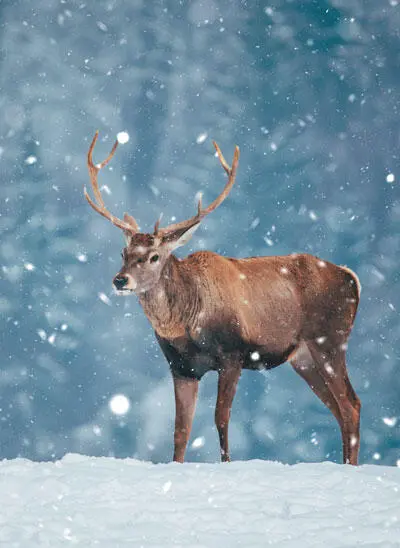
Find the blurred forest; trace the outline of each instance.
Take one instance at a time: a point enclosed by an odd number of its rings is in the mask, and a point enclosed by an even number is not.
[[[210,140],[216,139],[229,161],[236,143],[242,150],[236,186],[223,206],[208,218],[181,256],[197,249],[209,249],[230,256],[267,255],[305,251],[356,270],[363,286],[358,318],[349,344],[348,365],[353,384],[362,401],[361,463],[400,464],[399,336],[400,178],[399,152],[400,10],[397,0],[273,0],[269,2],[234,0],[103,0],[83,2],[73,0],[1,1],[0,6],[0,61],[1,271],[0,458],[56,459],[68,452],[168,461],[172,453],[174,401],[169,367],[135,298],[121,299],[112,294],[111,282],[121,263],[122,233],[89,208],[81,192],[87,183],[86,152],[96,128],[101,131],[95,157],[103,160],[119,131],[129,132],[130,142],[119,147],[111,165],[100,176],[109,209],[120,217],[126,209],[137,218],[143,231],[151,230],[161,211],[165,223],[194,214],[196,192],[203,191],[206,204],[218,194],[225,181]],[[244,372],[235,401],[230,434],[233,459],[275,459],[285,462],[328,460],[341,461],[341,440],[334,418],[287,363],[268,373]],[[215,461],[220,458],[213,416],[217,377],[210,373],[202,382],[188,460]],[[115,414],[109,404],[115,394],[124,394],[131,404],[126,414]]]

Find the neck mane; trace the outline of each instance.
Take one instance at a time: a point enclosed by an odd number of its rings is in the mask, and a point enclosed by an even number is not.
[[[188,275],[184,267],[184,263],[171,254],[166,263],[162,271],[160,279],[156,285],[144,293],[140,295],[139,300],[146,315],[158,335],[163,338],[173,339],[186,335],[187,331],[191,326],[199,308],[199,298],[196,284],[192,277]]]

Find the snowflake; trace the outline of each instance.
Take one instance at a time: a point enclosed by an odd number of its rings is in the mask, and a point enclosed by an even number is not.
[[[117,133],[117,137],[118,143],[122,144],[126,144],[129,140],[129,138],[130,138],[128,133],[124,131]]]

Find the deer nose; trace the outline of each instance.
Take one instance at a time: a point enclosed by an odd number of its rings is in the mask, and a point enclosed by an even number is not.
[[[114,278],[113,283],[117,290],[121,290],[127,285],[129,280],[127,276],[119,275]]]

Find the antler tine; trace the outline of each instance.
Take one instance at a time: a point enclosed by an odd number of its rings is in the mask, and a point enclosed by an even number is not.
[[[116,226],[126,231],[133,233],[137,232],[138,226],[135,220],[131,216],[126,216],[132,220],[130,224],[114,216],[107,210],[98,185],[97,179],[99,171],[109,163],[113,156],[118,146],[118,140],[116,140],[109,154],[105,160],[99,164],[95,165],[93,161],[93,152],[99,133],[100,132],[96,131],[88,151],[87,162],[91,184],[95,198],[95,203],[90,197],[85,186],[84,190],[84,194],[88,202],[95,211],[112,222]]]
[[[231,168],[227,163],[219,147],[215,141],[213,143],[215,147],[221,164],[228,175],[228,180],[225,187],[221,193],[208,207],[201,211],[201,218],[208,214],[219,206],[225,199],[229,193],[235,181],[236,174],[239,158],[239,148],[237,145],[235,148],[234,155]]]
[[[202,209],[202,193],[200,193],[198,200],[198,211],[197,216],[200,217]]]
[[[84,194],[91,207],[101,215],[112,222],[117,227],[127,231],[134,232],[133,227],[127,223],[113,216],[109,211],[93,202],[93,201],[87,192],[86,187],[84,187]]]
[[[218,145],[215,141],[212,141],[217,153],[219,159],[228,176],[230,175],[231,168],[230,167],[227,163]]]
[[[95,134],[89,149],[87,158],[89,173],[92,185],[93,191],[95,195],[97,203],[100,203],[102,207],[106,207],[105,206],[103,199],[97,183],[97,176],[100,170],[108,164],[112,158],[117,148],[118,144],[118,140],[116,140],[109,155],[104,161],[97,165],[93,161],[93,152],[99,133],[98,129]]]
[[[222,166],[228,175],[228,180],[222,192],[209,206],[202,210],[202,200],[201,195],[198,202],[198,211],[196,215],[189,219],[181,222],[172,224],[165,228],[159,229],[157,224],[157,232],[165,235],[182,228],[190,227],[199,222],[207,215],[219,206],[225,199],[229,193],[235,181],[240,152],[238,146],[236,146],[231,168],[226,161],[217,143],[213,141],[218,157]]]
[[[155,224],[154,229],[154,236],[157,236],[159,233],[159,228],[162,218],[163,214],[161,213],[158,219]]]

